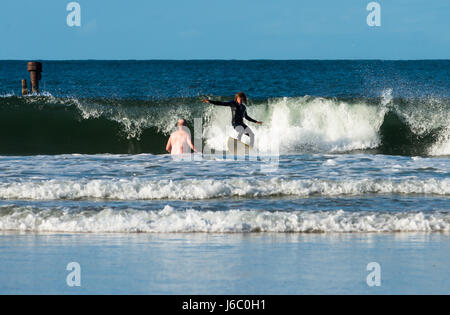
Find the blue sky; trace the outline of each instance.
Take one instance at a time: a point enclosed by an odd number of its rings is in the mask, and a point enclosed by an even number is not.
[[[367,15],[366,6],[371,0],[209,0],[81,0],[77,1],[81,6],[81,27],[68,27],[66,21],[68,0],[2,0],[0,12],[0,59],[256,59],[450,59],[450,0],[380,0],[381,10],[381,27],[369,27],[366,22]]]

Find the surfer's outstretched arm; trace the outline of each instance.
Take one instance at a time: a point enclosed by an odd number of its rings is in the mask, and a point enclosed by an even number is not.
[[[245,112],[244,116],[246,120],[247,120],[254,123],[261,125],[263,123],[260,121],[258,121],[252,118]]]
[[[254,119],[249,116],[248,115],[246,111],[244,115],[244,116],[246,120],[247,120],[254,123],[258,123],[258,121]]]
[[[235,104],[235,102],[233,101],[226,102],[216,101],[204,99],[203,102],[206,103],[207,103],[220,106],[234,106]]]

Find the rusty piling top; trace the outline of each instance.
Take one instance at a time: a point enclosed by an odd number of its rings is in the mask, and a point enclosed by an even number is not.
[[[29,72],[34,71],[38,72],[42,72],[42,63],[40,62],[28,62],[27,67],[27,69]]]
[[[42,64],[41,62],[28,62],[27,66],[27,70],[30,72],[32,91],[34,93],[39,93],[39,81],[41,80]]]

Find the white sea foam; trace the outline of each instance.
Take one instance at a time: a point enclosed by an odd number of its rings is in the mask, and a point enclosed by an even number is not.
[[[328,152],[335,152],[373,148],[377,147],[380,143],[379,132],[386,110],[386,106],[371,106],[363,103],[351,105],[345,102],[332,99],[305,97],[291,98],[274,99],[267,104],[252,106],[248,108],[249,115],[265,123],[261,126],[251,126],[256,135],[256,147],[262,149],[270,147],[270,143],[276,139],[279,143],[280,153],[287,153],[307,151]],[[229,109],[219,107],[211,111],[209,127],[205,130],[204,135],[209,146],[219,150],[225,150],[224,138],[235,135],[226,128],[231,123],[223,117],[229,117]],[[244,136],[243,140],[247,141]]]
[[[442,131],[439,136],[435,144],[433,144],[429,150],[429,154],[431,155],[438,156],[446,156],[450,155],[450,127],[448,127]]]
[[[0,94],[0,98],[8,98],[16,96],[13,91],[12,93],[11,91],[11,93]]]
[[[424,99],[422,104],[418,107],[416,103],[409,104],[397,105],[393,104],[390,106],[396,113],[411,129],[416,136],[426,136],[437,131],[438,131],[435,142],[427,150],[429,155],[440,156],[450,155],[450,129],[449,125],[450,119],[450,112],[448,109],[448,104],[441,99],[430,98],[428,99]]]
[[[382,101],[382,105],[384,106],[388,105],[392,102],[393,98],[392,94],[393,90],[392,88],[388,88],[384,90],[383,91],[381,97]]]
[[[351,179],[336,181],[331,180],[311,179],[294,180],[278,178],[264,179],[241,178],[218,180],[202,180],[194,179],[173,181],[169,180],[148,180],[135,178],[130,180],[122,179],[86,180],[43,180],[0,183],[0,199],[58,200],[63,199],[95,199],[132,200],[172,199],[192,200],[240,196],[250,198],[270,196],[294,196],[305,197],[313,195],[329,196],[375,194],[425,194],[450,195],[450,178],[421,180],[411,179],[400,180],[380,179]]]
[[[336,166],[337,164],[337,162],[336,161],[332,159],[330,159],[326,160],[323,164],[325,166]]]
[[[177,104],[168,110],[167,108],[161,109],[151,107],[125,106],[121,106],[121,100],[114,100],[114,106],[108,105],[98,104],[94,102],[82,101],[75,99],[73,101],[83,119],[96,119],[102,117],[118,123],[122,128],[122,132],[126,135],[127,139],[135,138],[139,139],[145,129],[154,128],[160,132],[166,134],[170,134],[179,118],[191,119],[193,113],[191,109],[183,104]]]
[[[339,233],[348,232],[446,232],[450,231],[450,213],[396,212],[346,212],[341,210],[333,211],[277,211],[273,212],[263,211],[238,210],[218,211],[176,210],[169,206],[165,206],[163,210],[157,211],[118,210],[105,209],[97,212],[89,211],[76,212],[60,209],[34,211],[27,207],[12,209],[0,208],[0,231],[60,232],[107,233],[134,233],[138,232],[153,233],[194,232],[225,233],[260,232],[272,232],[283,233],[287,232],[308,233],[331,232]]]

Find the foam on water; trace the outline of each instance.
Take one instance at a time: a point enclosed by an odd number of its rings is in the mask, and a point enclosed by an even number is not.
[[[147,129],[154,128],[159,132],[167,135],[172,132],[177,121],[181,117],[189,120],[193,114],[192,110],[182,103],[173,104],[168,111],[166,108],[156,108],[145,106],[122,106],[121,100],[114,100],[108,105],[98,103],[90,101],[82,101],[75,99],[74,101],[83,119],[95,119],[103,116],[112,121],[118,123],[121,127],[123,133],[127,139],[135,138],[140,139],[141,134]]]
[[[16,95],[12,92],[10,93],[0,94],[0,98],[8,98],[13,97]]]
[[[263,149],[269,147],[274,138],[278,139],[280,147],[280,153],[305,152],[311,151],[322,152],[338,152],[377,147],[380,143],[378,132],[383,120],[387,108],[383,106],[370,106],[363,103],[351,105],[345,102],[332,99],[317,98],[307,97],[273,99],[264,104],[248,107],[249,116],[264,122],[264,126],[251,126],[256,135],[256,147]],[[206,143],[215,149],[224,150],[224,140],[228,135],[235,136],[234,132],[226,127],[231,123],[223,118],[229,116],[229,108],[217,108],[212,112],[209,127],[205,132]]]
[[[178,180],[151,180],[134,178],[130,180],[126,179],[115,179],[43,180],[10,182],[0,183],[0,199],[54,200],[65,199],[71,200],[84,199],[139,200],[175,199],[188,200],[196,200],[216,198],[241,197],[295,196],[304,197],[317,195],[326,196],[377,194],[421,194],[450,195],[450,178],[439,179],[435,178],[423,180],[411,179],[394,180],[390,179],[347,179],[338,181],[325,179],[302,179],[298,180],[277,178],[265,179],[238,178],[218,180],[202,180],[198,179]]]
[[[438,156],[450,156],[450,127],[447,127],[447,128],[443,130],[438,138],[437,142],[433,144],[429,150],[429,154],[431,155]]]
[[[333,211],[249,211],[232,210],[226,211],[200,211],[192,209],[176,210],[170,206],[166,206],[161,211],[120,210],[116,211],[107,208],[98,212],[90,211],[73,212],[63,209],[41,210],[37,211],[29,207],[16,208],[6,207],[0,208],[0,231],[59,232],[81,232],[85,233],[94,232],[98,233],[105,232],[127,233],[144,232],[150,233],[193,232],[226,233],[259,232],[276,232],[280,233],[291,232],[305,233],[334,232],[338,233],[347,232],[446,232],[450,231],[450,214],[445,212],[434,212],[430,213],[416,212],[346,212],[341,210]]]

